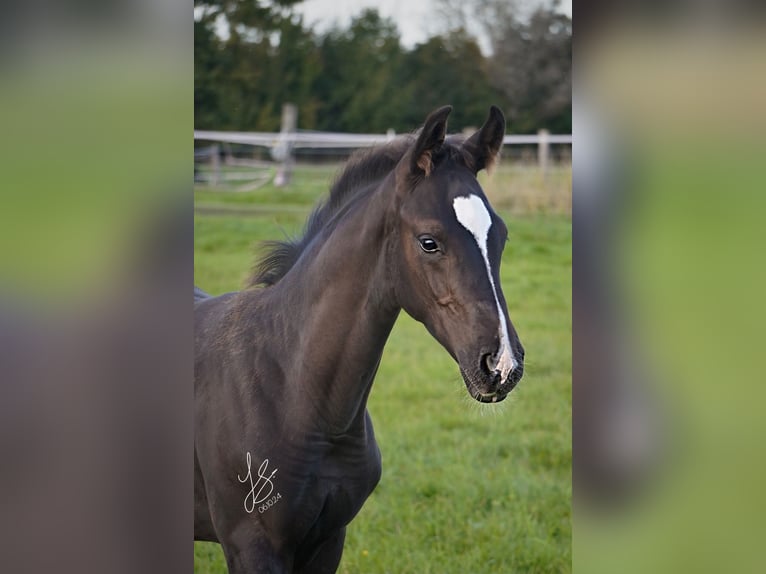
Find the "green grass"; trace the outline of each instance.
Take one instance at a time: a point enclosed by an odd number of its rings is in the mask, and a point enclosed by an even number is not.
[[[525,378],[507,400],[499,405],[480,405],[468,397],[455,363],[422,326],[403,314],[392,333],[368,404],[383,457],[383,475],[379,485],[349,528],[340,573],[571,572],[571,219],[564,213],[521,214],[508,207],[500,210],[510,230],[510,242],[504,256],[501,277],[512,319],[527,350]],[[253,247],[258,241],[298,232],[313,200],[327,189],[327,175],[299,171],[295,188],[287,191],[263,188],[254,194],[204,191],[196,192],[195,283],[214,294],[239,289],[253,261]],[[196,574],[227,572],[219,545],[195,543],[195,570]],[[249,209],[264,203],[290,205],[289,211],[271,209],[224,215],[205,215],[204,208],[213,204],[249,204]]]

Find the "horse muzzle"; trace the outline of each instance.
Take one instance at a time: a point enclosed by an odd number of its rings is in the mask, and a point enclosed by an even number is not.
[[[460,368],[466,387],[472,398],[483,403],[494,403],[501,402],[517,385],[523,376],[524,366],[524,350],[515,352],[514,366],[503,380],[501,371],[497,369],[496,362],[494,355],[482,355],[478,365],[470,369]]]

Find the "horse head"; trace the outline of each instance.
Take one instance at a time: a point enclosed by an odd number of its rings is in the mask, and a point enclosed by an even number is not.
[[[484,126],[469,138],[446,137],[447,118],[452,107],[447,106],[430,113],[417,138],[395,168],[396,205],[392,232],[397,300],[402,308],[426,327],[458,363],[469,394],[479,402],[501,402],[522,378],[524,350],[508,314],[499,274],[501,258],[508,234],[505,224],[492,208],[476,177],[477,173],[491,165],[501,148],[505,130],[505,120],[501,111],[493,105]]]

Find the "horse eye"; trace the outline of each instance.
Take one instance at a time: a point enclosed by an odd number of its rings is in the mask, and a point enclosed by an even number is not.
[[[429,253],[433,253],[439,250],[439,247],[437,243],[432,237],[427,235],[423,235],[418,238],[421,247],[424,252]]]

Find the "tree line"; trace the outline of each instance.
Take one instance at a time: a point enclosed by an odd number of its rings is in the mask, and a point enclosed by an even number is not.
[[[409,49],[402,46],[396,24],[373,9],[363,11],[345,28],[335,28],[321,35],[305,25],[293,8],[301,0],[195,0],[195,76],[194,97],[196,129],[279,131],[283,102],[297,104],[299,128],[347,132],[411,131],[433,109],[448,102],[454,106],[449,125],[455,131],[481,123],[491,102],[505,110],[512,133],[531,133],[543,128],[555,133],[571,133],[571,18],[557,11],[555,4],[541,5],[521,18],[506,0],[461,0],[461,4],[481,11],[492,54],[485,55],[463,19],[445,20],[445,32]],[[440,0],[436,3],[449,13],[451,0]]]

